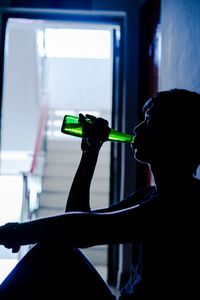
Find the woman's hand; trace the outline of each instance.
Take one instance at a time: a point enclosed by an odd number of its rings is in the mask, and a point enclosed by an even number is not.
[[[84,154],[85,153],[98,153],[103,144],[107,139],[110,131],[110,129],[108,126],[108,121],[102,118],[97,118],[94,116],[88,114],[87,113],[85,117],[83,114],[79,114],[79,121],[83,123],[86,123],[86,118],[91,120],[94,125],[86,127],[86,133],[88,137],[83,139],[82,140],[81,148]]]
[[[19,252],[20,246],[18,243],[18,223],[14,223],[14,222],[12,223],[8,223],[0,227],[0,244],[5,246],[5,247],[9,249],[11,248],[13,253]]]

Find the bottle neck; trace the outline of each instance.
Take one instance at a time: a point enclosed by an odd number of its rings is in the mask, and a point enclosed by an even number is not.
[[[113,129],[111,129],[110,132],[108,139],[110,141],[125,143],[129,143],[130,144],[134,143],[134,141],[135,137],[131,135],[124,133],[121,132]]]

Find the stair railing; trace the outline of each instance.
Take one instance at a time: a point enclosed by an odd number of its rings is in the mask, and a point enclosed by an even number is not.
[[[42,110],[39,124],[35,147],[34,151],[33,158],[30,170],[28,173],[23,173],[24,189],[23,193],[22,214],[22,221],[31,220],[37,218],[37,211],[39,207],[39,195],[42,190],[42,179],[44,172],[44,168],[46,155],[47,145],[47,138],[46,134],[47,118],[49,106],[49,94],[47,94],[45,104]]]

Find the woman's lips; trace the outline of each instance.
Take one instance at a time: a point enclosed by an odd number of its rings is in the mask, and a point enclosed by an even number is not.
[[[133,149],[137,149],[138,145],[138,142],[137,137],[135,137],[134,142],[132,145]]]

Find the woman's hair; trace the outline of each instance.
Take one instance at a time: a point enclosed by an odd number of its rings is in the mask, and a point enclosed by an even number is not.
[[[176,116],[177,118],[177,114],[182,113],[188,117],[191,121],[190,117],[194,115],[198,116],[200,112],[200,94],[186,90],[182,89],[172,89],[168,91],[163,91],[156,94],[145,103],[143,107],[143,111],[145,111],[151,107],[154,106],[158,106],[163,108],[163,110],[170,110],[170,115],[172,116]]]
[[[159,117],[160,122],[162,122],[170,131],[173,127],[174,136],[178,134],[180,139],[184,139],[187,149],[191,157],[192,165],[193,172],[195,173],[197,168],[200,163],[200,143],[199,139],[200,135],[200,94],[190,91],[182,89],[173,89],[168,91],[163,91],[158,93],[147,101],[143,107],[144,112],[151,108],[156,111],[156,113]]]

